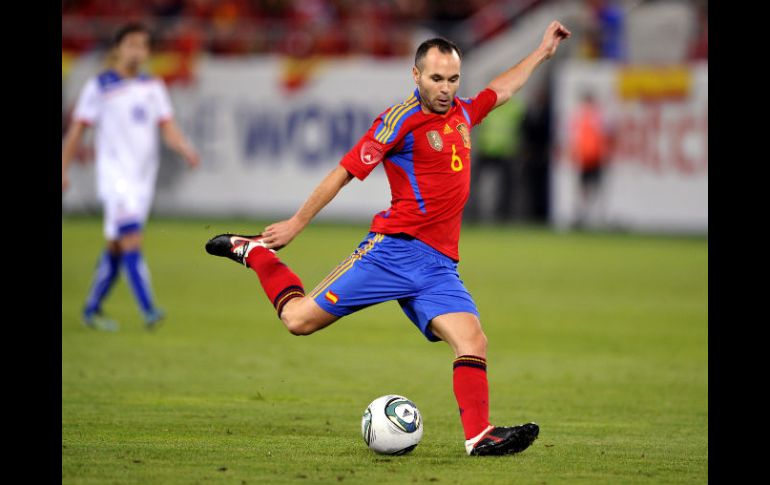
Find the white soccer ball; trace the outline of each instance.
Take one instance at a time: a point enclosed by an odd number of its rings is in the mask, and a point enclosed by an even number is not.
[[[423,426],[421,413],[413,402],[400,395],[384,395],[372,401],[363,413],[361,428],[363,437],[369,448],[378,454],[398,455],[405,454],[413,450],[421,440],[423,433]]]

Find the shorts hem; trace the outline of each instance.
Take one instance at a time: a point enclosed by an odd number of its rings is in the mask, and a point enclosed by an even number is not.
[[[337,307],[333,305],[328,304],[324,299],[324,295],[318,295],[313,299],[320,308],[328,313],[338,317],[343,317],[351,314],[352,312],[348,310],[344,307]]]
[[[434,342],[443,341],[439,338],[428,328],[430,323],[433,319],[446,314],[453,313],[470,313],[476,315],[478,319],[480,316],[478,310],[469,311],[466,307],[462,309],[455,309],[443,310],[427,319],[424,332],[421,328],[423,334],[429,341]]]

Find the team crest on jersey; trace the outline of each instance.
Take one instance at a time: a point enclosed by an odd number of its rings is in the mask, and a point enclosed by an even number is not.
[[[460,133],[465,147],[471,149],[471,140],[469,131],[467,127],[464,123],[457,124],[457,131]]]
[[[371,165],[379,163],[383,157],[383,148],[381,144],[373,142],[367,141],[362,144],[360,155],[361,162],[367,165]]]
[[[428,132],[427,131],[426,135],[431,146],[435,150],[440,152],[443,148],[443,141],[440,134],[436,130],[432,130]]]

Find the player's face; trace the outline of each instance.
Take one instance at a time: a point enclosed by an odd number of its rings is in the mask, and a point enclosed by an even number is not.
[[[149,57],[149,34],[142,32],[135,32],[126,35],[118,46],[117,51],[118,62],[132,70],[138,69],[141,64]]]
[[[413,67],[413,76],[418,88],[424,110],[439,114],[445,114],[451,107],[452,101],[460,85],[460,73],[461,61],[456,52],[448,53],[443,53],[434,47],[429,50],[423,60],[421,68],[417,66]]]

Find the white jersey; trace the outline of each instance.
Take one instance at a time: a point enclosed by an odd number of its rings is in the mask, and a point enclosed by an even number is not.
[[[125,197],[151,199],[155,184],[159,162],[158,124],[173,117],[173,112],[166,88],[162,80],[143,75],[133,78],[122,78],[113,70],[108,70],[90,79],[82,89],[73,114],[74,120],[95,126],[96,173],[98,194],[102,200]]]

